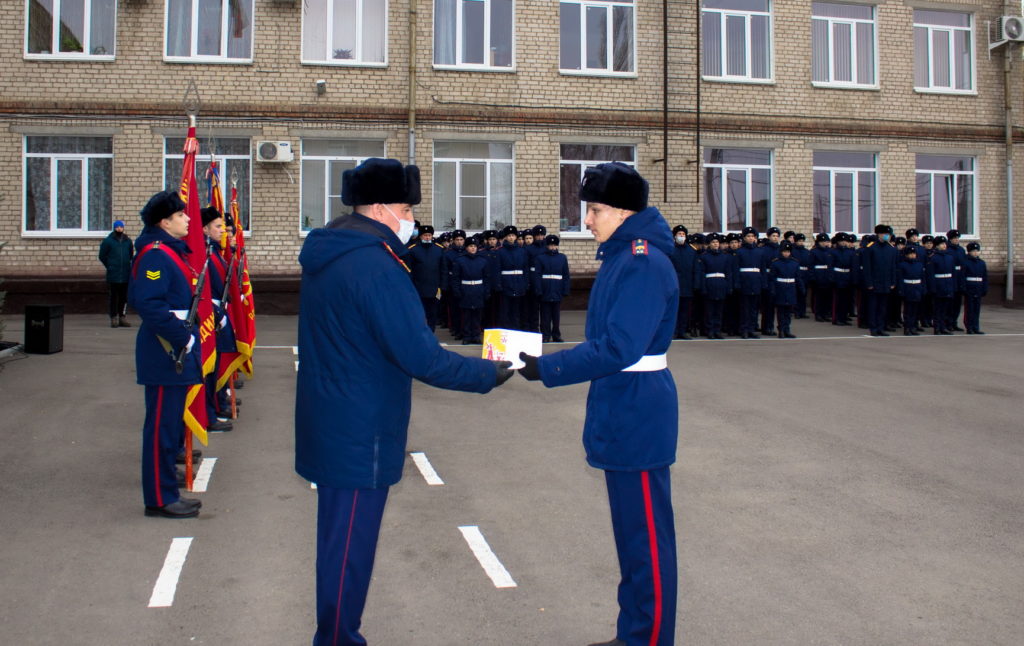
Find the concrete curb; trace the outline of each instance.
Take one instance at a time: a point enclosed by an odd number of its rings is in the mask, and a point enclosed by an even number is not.
[[[18,344],[2,350],[0,350],[0,359],[10,356],[23,351],[23,344]]]

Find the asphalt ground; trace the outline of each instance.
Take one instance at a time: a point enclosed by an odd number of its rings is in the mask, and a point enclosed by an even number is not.
[[[987,307],[981,317],[986,336],[864,338],[859,330],[795,321],[796,340],[675,341],[668,358],[680,392],[680,457],[672,472],[680,568],[677,645],[1018,645],[1024,642],[1024,431],[1021,414],[1024,312]],[[142,388],[134,384],[134,330],[110,329],[103,316],[68,316],[62,353],[0,359],[0,582],[0,644],[267,645],[309,644],[314,627],[315,491],[292,470],[296,317],[260,317],[256,377],[239,393],[244,401],[234,432],[213,435],[204,455],[217,459],[199,519],[177,520],[143,517],[139,470]],[[409,451],[423,451],[445,484],[430,487],[410,458],[388,501],[363,631],[374,646],[580,645],[613,637],[617,570],[602,473],[586,466],[580,441],[587,385],[551,390],[517,377],[484,397],[415,385]],[[192,537],[170,607],[147,607],[168,551],[175,537]],[[458,528],[476,525],[517,586],[497,588],[473,555]],[[569,342],[582,338],[583,313],[566,312],[562,331]],[[21,339],[22,320],[8,316],[7,339]],[[480,346],[451,346],[454,351],[476,354]]]

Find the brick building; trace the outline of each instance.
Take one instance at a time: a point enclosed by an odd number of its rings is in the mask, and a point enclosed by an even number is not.
[[[87,287],[102,279],[95,253],[112,220],[126,220],[130,235],[139,232],[138,210],[153,191],[178,184],[185,119],[181,100],[190,79],[199,87],[201,155],[215,152],[238,181],[254,279],[284,290],[294,286],[304,232],[340,213],[339,173],[367,156],[411,158],[423,169],[424,197],[416,216],[440,229],[542,224],[562,237],[575,272],[595,271],[595,244],[585,229],[575,187],[585,165],[613,159],[634,163],[651,182],[651,200],[672,221],[696,230],[734,231],[747,224],[805,231],[870,230],[877,221],[934,233],[952,227],[982,241],[994,280],[1006,269],[1007,245],[1004,47],[989,53],[989,22],[1022,8],[990,0],[848,0],[839,3],[790,0],[246,0],[14,0],[0,4],[0,174],[6,181],[0,192],[0,270],[12,291],[43,290],[46,283]],[[295,153],[291,162],[258,161],[260,142],[286,142]],[[1022,109],[1020,61],[1010,74],[1013,113]],[[1015,203],[1022,204],[1024,177],[1017,170]],[[1024,236],[1018,234],[1015,255],[1024,254]]]

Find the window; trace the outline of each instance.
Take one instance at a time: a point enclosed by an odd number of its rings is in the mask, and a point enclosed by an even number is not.
[[[863,234],[872,232],[877,220],[878,186],[875,154],[868,152],[831,152],[819,151],[814,153],[813,164],[813,231],[826,233],[847,232]]]
[[[765,81],[771,79],[771,16],[769,0],[704,0],[702,17],[703,51],[703,77],[708,78],[733,81]]]
[[[572,72],[608,74],[631,74],[635,73],[634,36],[635,10],[633,0],[608,1],[564,0],[560,4],[560,69],[564,72]]]
[[[387,0],[304,0],[303,7],[302,61],[308,63],[355,64],[384,64],[386,60]]]
[[[434,65],[439,66],[484,69],[510,69],[513,64],[513,35],[514,7],[513,0],[434,0]]]
[[[434,141],[434,154],[433,225],[437,230],[458,228],[475,232],[490,229],[500,229],[513,223],[513,147],[512,143],[450,142]]]
[[[385,157],[385,145],[383,141],[352,141],[329,139],[304,139],[302,143],[301,180],[300,229],[305,232],[324,225],[333,219],[350,211],[341,201],[341,176],[344,171],[354,168],[370,157]]]
[[[876,73],[875,8],[870,6],[841,4],[815,1],[812,5],[812,79],[814,83],[854,87],[874,87],[876,83]]]
[[[113,60],[115,52],[116,18],[116,0],[28,0],[26,40],[26,56],[30,58],[85,58],[101,60]]]
[[[199,153],[196,158],[196,174],[199,198],[201,206],[207,206],[206,172],[209,166],[210,154],[214,154],[220,167],[220,178],[225,208],[230,206],[232,176],[237,178],[239,214],[244,231],[251,231],[250,206],[251,184],[251,163],[250,140],[246,138],[214,138],[199,138]],[[164,162],[164,182],[165,190],[179,191],[182,177],[185,139],[181,137],[166,137],[165,141]]]
[[[914,10],[914,84],[916,90],[942,92],[974,92],[972,28],[972,16],[966,13],[929,10]]]
[[[78,235],[93,232],[109,233],[112,220],[112,137],[99,137],[26,136],[24,140],[25,234],[58,235],[67,234]]]
[[[253,0],[166,0],[166,43],[165,56],[167,60],[206,62],[247,62],[252,60]]]
[[[635,150],[634,146],[607,145],[561,144],[560,149],[560,230],[566,233],[588,233],[583,223],[585,216],[586,204],[579,199],[579,195],[583,174],[586,169],[601,163],[616,161],[635,166]]]
[[[772,220],[772,150],[750,149],[725,149],[709,148],[704,150],[705,176],[704,230],[710,232],[740,231],[748,225],[765,232]]]
[[[949,229],[957,229],[965,236],[975,236],[977,231],[975,219],[976,179],[975,158],[967,156],[956,156],[917,154],[916,159],[916,227],[923,233],[928,232],[945,235]]]

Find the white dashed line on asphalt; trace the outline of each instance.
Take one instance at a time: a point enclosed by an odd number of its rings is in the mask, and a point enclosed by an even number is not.
[[[317,484],[314,482],[310,482],[310,486],[311,490],[317,490]]]
[[[428,485],[444,485],[443,481],[438,475],[426,456],[424,452],[410,452],[412,458]]]
[[[513,588],[518,586],[493,552],[477,526],[460,526],[459,529],[475,556],[487,575],[492,581],[496,588]]]
[[[217,461],[217,458],[203,458],[193,481],[193,486],[191,492],[200,493],[206,492],[213,469]]]
[[[293,346],[291,347],[293,354],[293,355],[297,356],[298,354],[298,346]]]
[[[162,607],[170,607],[173,603],[177,584],[191,544],[193,537],[181,537],[172,539],[172,541],[163,566],[155,584],[147,607],[153,608]]]
[[[298,371],[299,367],[299,361],[295,361],[294,364],[296,373]]]

